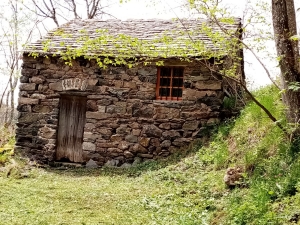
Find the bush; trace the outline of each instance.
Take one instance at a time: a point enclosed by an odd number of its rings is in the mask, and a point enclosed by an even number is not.
[[[8,128],[3,127],[1,128],[0,129],[0,165],[4,165],[6,161],[7,162],[11,155],[13,155],[13,147],[15,143],[14,134],[12,134]]]

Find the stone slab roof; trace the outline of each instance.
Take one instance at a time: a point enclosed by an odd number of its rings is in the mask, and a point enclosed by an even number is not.
[[[190,42],[199,41],[208,49],[216,51],[223,47],[212,41],[207,35],[200,31],[202,25],[206,23],[211,28],[212,32],[221,32],[222,29],[233,31],[237,31],[241,26],[241,19],[235,18],[233,23],[222,23],[222,27],[210,24],[206,20],[198,19],[163,20],[159,19],[135,19],[122,21],[120,20],[101,20],[97,19],[81,20],[74,20],[67,23],[56,29],[49,32],[46,36],[34,43],[29,44],[24,50],[25,53],[35,52],[41,54],[59,54],[68,48],[73,49],[77,49],[83,46],[84,40],[91,39],[100,38],[102,34],[118,37],[122,35],[130,36],[131,38],[135,38],[143,43],[136,52],[135,56],[140,55],[143,47],[147,48],[148,53],[141,53],[145,55],[150,54],[150,51],[161,51],[162,55],[164,50],[173,49],[180,50],[190,48],[185,40]],[[118,54],[122,51],[126,51],[126,43],[119,39],[117,40],[109,40],[102,41],[100,46],[89,49],[89,54],[103,55],[108,53]],[[167,45],[166,42],[157,40],[164,37],[168,37],[173,40]],[[195,56],[201,53],[188,53]],[[45,51],[45,45],[49,46]]]

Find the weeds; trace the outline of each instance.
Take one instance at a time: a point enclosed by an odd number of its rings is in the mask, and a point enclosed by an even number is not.
[[[9,128],[3,126],[1,127],[0,128],[0,167],[5,165],[5,163],[9,161],[10,157],[14,154],[13,149],[15,142],[14,136]]]
[[[220,212],[216,213],[224,216],[225,224],[282,224],[287,222],[284,218],[272,209],[273,205],[286,199],[296,195],[300,177],[299,150],[298,141],[292,145],[285,139],[284,135],[280,129],[266,117],[259,107],[250,103],[243,111],[241,115],[235,122],[233,127],[228,134],[227,142],[228,155],[224,154],[226,147],[223,146],[225,142],[221,139],[214,139],[218,142],[210,146],[213,156],[213,163],[219,165],[218,161],[222,162],[221,165],[225,164],[243,166],[247,172],[248,188],[243,190],[239,189],[232,192],[224,205],[228,210],[226,214]],[[279,100],[279,97],[273,88],[269,87],[255,93],[266,108],[267,107],[277,118],[284,118],[283,111],[284,108]]]

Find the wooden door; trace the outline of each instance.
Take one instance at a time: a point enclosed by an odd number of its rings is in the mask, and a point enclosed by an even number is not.
[[[82,150],[83,134],[86,116],[86,97],[78,96],[62,95],[60,101],[60,107],[59,122],[57,143],[56,160],[65,160],[73,162],[83,162],[82,154]]]

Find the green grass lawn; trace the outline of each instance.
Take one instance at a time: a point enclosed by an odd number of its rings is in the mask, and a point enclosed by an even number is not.
[[[194,155],[185,159],[186,163],[181,162],[158,169],[154,168],[161,164],[150,162],[138,171],[137,169],[127,170],[116,169],[112,170],[104,169],[87,170],[79,169],[69,169],[64,171],[54,170],[34,169],[28,178],[19,179],[0,177],[0,224],[203,224],[208,218],[208,212],[210,208],[215,208],[216,200],[212,194],[213,190],[206,187],[213,187],[215,181],[217,189],[222,187],[222,172],[215,172],[208,176],[214,180],[207,181],[208,172],[202,171],[193,163]],[[225,187],[220,189],[226,193]]]

